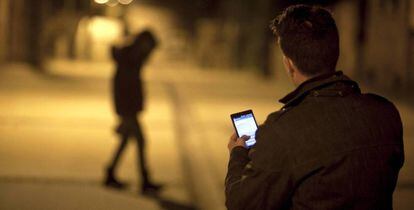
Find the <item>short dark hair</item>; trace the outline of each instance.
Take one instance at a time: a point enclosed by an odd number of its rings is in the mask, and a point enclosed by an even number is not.
[[[339,57],[339,38],[337,26],[331,14],[328,10],[318,6],[298,5],[293,5],[284,10],[284,12],[274,20],[271,25],[273,32],[279,39],[279,43],[282,50],[285,55],[290,58],[304,75],[311,76],[334,71]]]

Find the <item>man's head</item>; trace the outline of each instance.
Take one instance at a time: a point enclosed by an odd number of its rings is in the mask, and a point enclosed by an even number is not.
[[[279,16],[274,20],[271,27],[274,33],[278,38],[279,43],[284,55],[284,63],[289,74],[292,78],[294,83],[298,84],[305,78],[310,78],[318,75],[335,71],[335,69],[339,55],[339,37],[337,28],[334,20],[329,11],[320,7],[303,5],[295,5],[289,7]],[[299,79],[294,77],[304,77]]]

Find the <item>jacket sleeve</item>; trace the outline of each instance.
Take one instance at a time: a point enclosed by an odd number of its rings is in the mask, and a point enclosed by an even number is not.
[[[118,48],[115,46],[111,46],[111,49],[110,50],[112,58],[117,61],[118,59],[119,61],[119,52],[120,52],[119,48]]]
[[[290,203],[290,199],[295,187],[295,182],[293,177],[286,166],[290,164],[286,160],[283,149],[271,143],[273,134],[266,129],[262,127],[261,130],[267,130],[263,132],[258,133],[257,137],[259,138],[255,147],[250,151],[242,147],[237,147],[232,150],[228,166],[228,170],[225,183],[226,207],[230,210],[258,209],[262,210],[267,209],[285,209],[289,207]]]

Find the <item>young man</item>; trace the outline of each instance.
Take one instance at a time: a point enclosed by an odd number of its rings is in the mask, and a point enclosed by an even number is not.
[[[283,61],[288,74],[297,88],[279,101],[285,105],[282,109],[269,115],[264,124],[260,126],[256,135],[257,143],[252,149],[246,149],[244,141],[250,137],[237,138],[234,134],[230,139],[228,146],[230,154],[226,184],[226,208],[239,210],[248,209],[377,209],[392,209],[392,195],[396,185],[399,171],[403,164],[404,159],[402,125],[398,111],[393,104],[384,98],[373,94],[362,94],[357,83],[335,70],[339,54],[339,39],[336,24],[330,13],[323,8],[301,5],[288,7],[273,23],[273,28],[284,55]]]

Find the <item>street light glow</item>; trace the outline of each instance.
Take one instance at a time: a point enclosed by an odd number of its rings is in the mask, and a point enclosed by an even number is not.
[[[121,4],[126,5],[130,4],[133,0],[119,0],[117,1]]]
[[[108,2],[110,0],[93,0],[96,2],[94,3],[100,4],[104,4]]]
[[[119,37],[121,36],[122,31],[121,27],[119,23],[112,19],[100,16],[96,16],[96,17],[91,18],[90,22],[88,26],[88,31],[91,35],[92,37],[92,41],[97,42],[111,42],[115,40]]]
[[[116,0],[107,0],[106,5],[111,6],[109,7],[113,7],[117,5],[118,5],[118,1]]]

